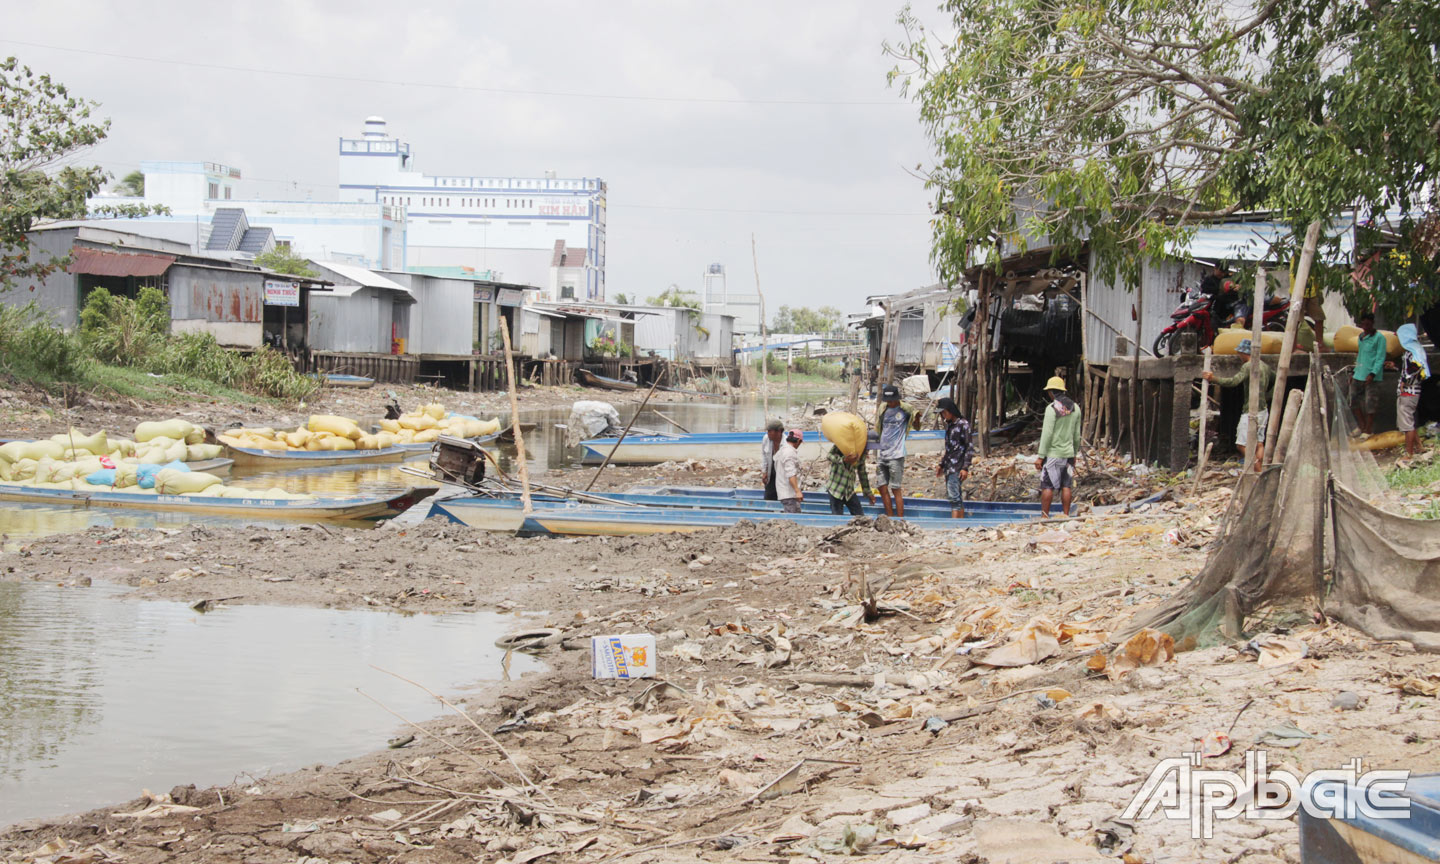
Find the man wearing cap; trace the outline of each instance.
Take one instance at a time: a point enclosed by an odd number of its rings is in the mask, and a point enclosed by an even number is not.
[[[1257,462],[1263,457],[1268,411],[1275,378],[1275,374],[1269,365],[1252,357],[1252,340],[1242,339],[1236,348],[1236,353],[1247,358],[1235,374],[1224,378],[1217,377],[1213,372],[1203,372],[1204,379],[1223,387],[1244,386],[1244,404],[1247,411],[1241,415],[1236,432],[1236,444],[1243,458],[1248,457],[1248,440],[1251,366],[1252,362],[1258,363],[1261,390],[1260,409],[1256,417],[1259,442],[1256,447],[1254,457]]]
[[[904,518],[904,504],[901,490],[906,452],[906,439],[915,415],[913,409],[900,401],[899,389],[893,385],[885,385],[881,393],[882,405],[876,421],[876,430],[878,437],[876,479],[886,515],[900,518]]]
[[[800,430],[792,429],[785,436],[785,441],[775,453],[773,462],[776,491],[785,513],[800,513],[803,500],[803,492],[800,486],[800,463],[798,447],[803,441],[803,434]]]
[[[963,483],[967,478],[973,455],[970,425],[960,412],[953,399],[946,397],[938,400],[937,406],[946,425],[944,451],[936,472],[936,476],[944,476],[947,497],[950,501],[952,518],[963,518],[965,514],[963,496]]]
[[[842,515],[847,508],[853,516],[864,516],[857,485],[862,489],[872,507],[876,501],[870,485],[863,451],[852,456],[847,456],[835,445],[830,445],[827,457],[830,469],[825,489],[828,496],[832,515]]]
[[[1036,465],[1041,472],[1040,494],[1042,518],[1049,518],[1055,490],[1059,489],[1061,493],[1062,512],[1066,517],[1070,516],[1073,496],[1073,476],[1075,461],[1081,449],[1081,410],[1067,394],[1064,379],[1053,375],[1046,384],[1046,395],[1051,401],[1045,411]]]
[[[764,485],[764,500],[778,500],[773,460],[777,449],[782,445],[784,428],[782,422],[777,419],[771,419],[767,424],[765,437],[762,441],[762,481]]]

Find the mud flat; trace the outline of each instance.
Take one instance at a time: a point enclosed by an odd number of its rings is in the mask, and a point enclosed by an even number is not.
[[[1267,749],[1271,764],[1301,773],[1363,757],[1368,767],[1426,768],[1440,763],[1440,724],[1432,659],[1400,643],[1377,642],[1336,623],[1301,619],[1252,622],[1269,637],[1260,651],[1222,643],[1114,676],[1090,668],[1112,633],[1171,594],[1197,571],[1229,493],[1222,487],[1191,500],[1073,522],[915,535],[883,520],[828,532],[749,524],[705,534],[628,539],[516,539],[433,522],[365,532],[300,527],[220,533],[203,525],[167,531],[93,531],[36,539],[0,557],[3,578],[81,586],[86,576],[134,587],[118,604],[144,598],[412,612],[485,610],[515,616],[514,629],[549,626],[560,631],[540,654],[547,671],[416,717],[424,732],[395,720],[377,725],[375,739],[414,734],[414,743],[347,761],[210,788],[179,787],[71,817],[11,826],[0,838],[7,860],[241,861],[748,861],[798,856],[830,861],[862,851],[880,861],[1006,861],[1020,842],[1057,860],[1298,861],[1294,820],[1222,821],[1209,841],[1192,839],[1188,821],[1116,819],[1160,760],[1191,751],[1212,752],[1206,767],[1240,769],[1247,749]],[[654,680],[600,681],[590,677],[589,636],[638,632],[656,635],[659,673]],[[989,666],[991,652],[1013,644],[1039,661]]]

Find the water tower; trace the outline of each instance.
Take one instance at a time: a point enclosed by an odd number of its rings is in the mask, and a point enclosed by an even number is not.
[[[725,273],[723,264],[713,263],[708,265],[703,275],[703,304],[706,312],[718,311],[723,313],[727,300]]]

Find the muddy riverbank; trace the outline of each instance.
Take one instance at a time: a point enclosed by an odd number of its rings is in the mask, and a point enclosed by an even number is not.
[[[1435,765],[1440,754],[1440,717],[1434,697],[1394,686],[1401,679],[1428,680],[1429,659],[1401,644],[1375,642],[1337,623],[1291,622],[1283,633],[1304,651],[1263,665],[1231,645],[1195,651],[1114,680],[1086,666],[1097,645],[1196,573],[1229,491],[1218,487],[1196,499],[1068,523],[915,535],[885,522],[829,531],[747,524],[704,534],[617,539],[523,540],[434,523],[368,532],[297,528],[219,535],[199,527],[164,533],[93,531],[36,540],[0,558],[4,578],[76,585],[97,577],[135,586],[134,596],[192,601],[238,595],[229,602],[464,613],[480,609],[516,615],[516,629],[545,624],[561,630],[559,643],[540,654],[550,671],[495,690],[415,729],[397,720],[375,735],[415,734],[414,744],[327,766],[210,789],[176,788],[169,801],[133,800],[77,816],[11,827],[0,846],[13,861],[88,854],[83,860],[168,861],[746,861],[800,855],[822,860],[862,852],[884,861],[1006,860],[1019,836],[1057,848],[1064,860],[1297,861],[1294,820],[1221,822],[1212,841],[1193,840],[1188,824],[1155,818],[1129,825],[1114,821],[1158,760],[1202,747],[1220,733],[1233,745],[1207,762],[1237,768],[1247,748],[1269,746],[1272,760],[1295,770],[1337,767],[1356,754],[1375,767]],[[633,682],[592,681],[586,644],[592,634],[654,633],[660,678]],[[1044,661],[1008,668],[973,664],[981,648],[1021,638],[1037,620],[1053,622],[1065,639]],[[1340,693],[1354,693],[1354,711],[1331,707]]]

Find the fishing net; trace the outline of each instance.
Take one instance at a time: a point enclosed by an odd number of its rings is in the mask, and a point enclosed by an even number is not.
[[[1351,447],[1349,410],[1341,399],[1325,400],[1326,392],[1335,393],[1335,383],[1311,375],[1282,463],[1245,479],[1237,491],[1206,564],[1186,588],[1130,626],[1122,638],[1147,626],[1168,633],[1182,651],[1240,639],[1256,617],[1308,616],[1323,611],[1375,638],[1405,640],[1424,650],[1440,650],[1440,520],[1413,520],[1381,509],[1386,483],[1371,454]]]

